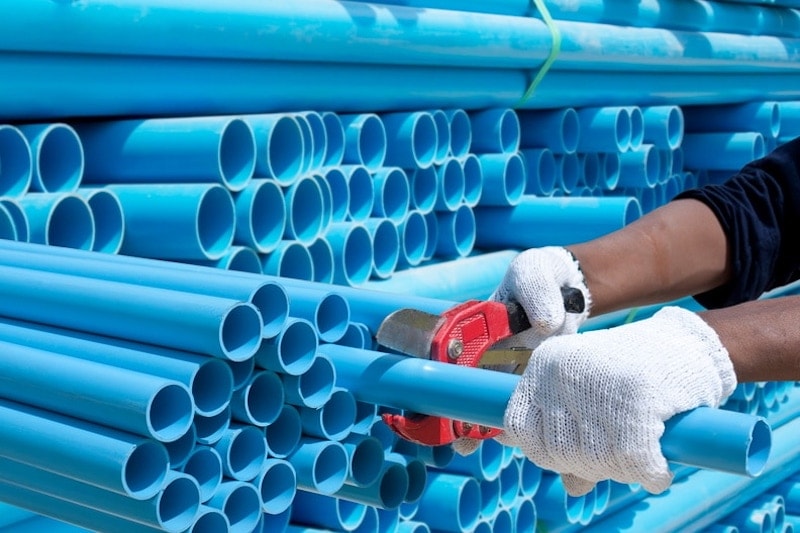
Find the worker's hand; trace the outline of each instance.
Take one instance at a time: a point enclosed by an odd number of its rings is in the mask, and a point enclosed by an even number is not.
[[[545,338],[554,335],[575,333],[588,316],[591,304],[590,294],[577,261],[571,253],[564,248],[552,246],[525,250],[517,255],[511,262],[502,281],[492,296],[492,300],[505,302],[516,301],[522,305],[532,326],[531,330],[516,336],[517,340],[524,339],[526,347],[534,348]],[[582,290],[586,307],[582,313],[566,313],[561,288],[572,287]]]
[[[660,493],[669,487],[673,477],[658,442],[664,431],[664,421],[676,414],[701,406],[717,407],[736,387],[736,379],[732,363],[716,332],[694,313],[678,307],[664,307],[650,318],[610,329],[551,337],[534,350],[528,366],[507,406],[503,442],[520,448],[528,458],[540,467],[561,473],[567,493],[577,496],[589,492],[597,481],[609,479],[624,483],[639,483],[650,493]]]

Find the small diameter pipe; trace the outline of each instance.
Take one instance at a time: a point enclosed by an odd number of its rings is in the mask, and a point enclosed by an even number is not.
[[[521,496],[526,499],[533,496],[540,486],[543,473],[543,470],[531,461],[526,460],[524,457],[514,459],[519,464],[520,476],[520,482],[519,491]]]
[[[436,172],[438,184],[437,198],[434,207],[437,211],[453,211],[460,205],[465,196],[466,184],[464,170],[459,159],[449,158],[441,164],[436,166]]]
[[[593,193],[599,187],[601,175],[601,161],[600,154],[595,152],[578,153],[579,164],[581,168],[581,179],[578,185],[584,187]]]
[[[435,109],[430,112],[435,124],[437,141],[435,154],[432,163],[440,163],[446,159],[450,154],[451,141],[450,136],[450,121],[447,114],[442,109]]]
[[[30,233],[27,216],[19,201],[8,197],[0,197],[0,204],[8,214],[13,224],[13,234],[16,241],[23,242],[28,242]],[[3,238],[10,238],[12,234],[11,229],[7,227],[7,220],[0,224],[0,233],[6,236]]]
[[[766,153],[764,138],[760,133],[749,131],[744,132],[722,133],[688,133],[684,135],[682,146],[685,167],[689,169],[700,169],[734,171],[739,169],[746,164],[756,159],[763,157]]]
[[[316,171],[322,167],[326,159],[328,139],[327,138],[327,130],[322,116],[319,112],[313,111],[305,111],[298,114],[298,118],[302,118],[308,125],[311,136],[311,144],[312,150],[310,154],[306,154],[308,165],[307,171]]]
[[[465,257],[471,253],[475,245],[476,223],[473,209],[462,203],[455,211],[437,212],[438,229],[439,227],[436,249],[436,255],[443,257]]]
[[[360,113],[356,114],[344,114],[340,116],[345,133],[345,145],[342,163],[363,166],[373,172],[384,165],[388,151],[388,138],[386,129],[380,116],[373,113]]]
[[[223,463],[222,458],[217,450],[210,446],[198,445],[193,450],[180,470],[181,472],[194,478],[198,483],[200,491],[200,502],[206,502],[214,495],[223,479]]]
[[[554,473],[549,473],[543,477],[539,488],[534,496],[534,500],[539,520],[550,525],[577,524],[583,515],[587,495],[575,497],[567,494],[560,476]]]
[[[19,199],[19,204],[23,209],[29,225],[29,237],[31,242],[55,246],[91,250],[94,245],[96,227],[89,204],[82,198],[72,193],[30,193]]]
[[[463,531],[469,531],[478,523],[480,506],[480,485],[474,478],[438,472],[430,472],[428,484],[420,501],[415,519],[427,524],[433,529],[439,529]]]
[[[517,462],[513,461],[499,473],[500,499],[500,504],[505,508],[510,508],[515,502],[519,492],[520,476],[520,468]]]
[[[519,149],[521,132],[520,123],[516,112],[509,108],[491,108],[483,110],[471,112],[469,116],[471,125],[472,136],[471,151],[475,153],[500,153],[507,154],[514,153]]]
[[[342,488],[348,472],[348,460],[346,451],[341,443],[333,441],[315,439],[311,437],[302,437],[296,450],[288,456],[288,460],[295,469],[297,476],[297,485],[299,489],[326,495],[334,494]]]
[[[577,147],[578,152],[624,152],[630,144],[631,138],[631,123],[630,116],[625,108],[616,106],[605,106],[603,107],[592,107],[582,108],[577,110],[581,133]]]
[[[438,218],[435,212],[434,212],[423,215],[425,221],[427,241],[422,256],[422,261],[427,261],[433,258],[436,250],[439,229],[438,224]]]
[[[332,346],[326,350],[336,366],[339,385],[349,389],[359,401],[369,401],[382,405],[495,427],[502,427],[506,404],[518,380],[517,376],[495,372],[493,376],[483,370],[376,352]],[[755,476],[763,470],[770,447],[770,428],[763,419],[740,413],[701,407],[668,420],[661,443],[663,451],[668,460],[685,465]],[[465,387],[473,378],[482,384],[479,388]],[[726,434],[726,440],[717,439],[719,430]]]
[[[777,102],[767,101],[736,104],[705,106],[687,106],[683,108],[685,119],[685,129],[687,133],[697,133],[706,132],[710,133],[727,132],[759,132],[765,137],[775,137],[779,134],[781,127],[781,105]]]
[[[227,478],[239,481],[252,481],[260,472],[267,454],[267,448],[264,433],[255,426],[237,423],[231,423],[220,439],[213,445],[222,459],[223,472]]]
[[[456,109],[445,109],[444,111],[449,121],[450,155],[460,158],[466,156],[469,152],[472,142],[472,127],[470,118],[467,112],[462,109],[454,108]]]
[[[388,461],[384,463],[382,471],[378,479],[372,485],[361,487],[344,484],[335,494],[336,498],[389,510],[397,509],[403,501],[408,490],[409,482],[408,474],[404,465],[400,463]]]
[[[510,206],[517,205],[525,192],[527,178],[525,162],[518,152],[498,154],[482,154],[478,156],[480,161],[483,175],[483,191],[479,203],[481,205],[489,205]]]
[[[349,199],[347,219],[353,222],[360,222],[369,217],[372,212],[374,200],[372,180],[372,176],[366,166],[360,165],[343,165],[340,169],[344,172],[348,185]]]
[[[555,153],[572,153],[577,150],[581,134],[581,126],[579,117],[574,108],[566,107],[561,109],[549,110],[521,110],[517,111],[520,123],[521,135],[520,147],[525,148],[546,148]]]
[[[201,504],[196,518],[191,528],[187,529],[187,533],[212,533],[216,531],[230,531],[231,525],[226,515],[220,510]]]
[[[321,188],[315,179],[310,174],[299,177],[290,187],[284,189],[284,193],[287,218],[284,233],[284,239],[294,239],[303,244],[309,244],[322,234],[323,222],[321,214],[323,210],[323,197]]]
[[[654,145],[648,144],[634,150],[629,150],[620,154],[620,170],[618,186],[623,187],[652,188],[658,184],[661,174],[661,163],[657,149]]]
[[[643,142],[654,145],[659,149],[665,149],[674,150],[681,146],[685,128],[685,123],[683,111],[680,106],[668,105],[662,105],[660,106],[650,106],[642,108],[642,112],[644,120],[644,133]]]
[[[481,199],[484,187],[484,179],[483,170],[480,159],[474,154],[469,154],[460,159],[464,181],[464,190],[463,201],[467,206],[472,207],[476,206]]]
[[[0,239],[14,241],[19,239],[15,221],[10,209],[6,206],[5,202],[0,205]],[[24,211],[23,216],[24,218]]]
[[[338,114],[334,112],[326,111],[321,113],[326,132],[327,142],[325,157],[323,162],[325,167],[334,168],[342,163],[344,153],[345,141],[345,135],[342,121]]]
[[[495,480],[499,477],[503,467],[502,462],[503,446],[495,441],[489,440],[485,440],[481,444],[477,451],[467,456],[463,456],[457,453],[447,465],[446,470],[452,473],[471,476],[476,478],[491,481]]]
[[[427,483],[427,467],[425,463],[416,457],[394,452],[386,454],[386,462],[401,464],[405,468],[408,478],[408,483],[406,492],[403,498],[403,503],[417,503],[421,498]]]
[[[15,198],[21,197],[27,193],[31,185],[32,180],[33,164],[31,148],[27,139],[19,129],[11,125],[1,124],[0,129],[0,158],[3,162],[2,172],[0,182],[0,196]]]
[[[299,126],[302,138],[303,156],[301,163],[299,175],[302,176],[314,171],[314,161],[316,157],[314,143],[314,136],[311,125],[305,115],[301,113],[295,113],[293,116]]]
[[[8,308],[0,307],[6,316],[19,319],[47,323],[56,326],[86,331],[182,350],[191,351],[235,361],[250,358],[256,351],[260,343],[263,324],[257,309],[251,304],[223,298],[71,275],[1,266],[2,279],[0,285],[7,296]]]
[[[317,291],[308,287],[298,287],[293,288],[288,294],[289,298],[289,314],[294,318],[305,319],[313,324],[320,341],[325,342],[335,342],[339,340],[346,330],[350,315],[348,301],[335,288],[322,295]]]
[[[280,186],[289,186],[300,176],[305,155],[302,130],[297,120],[290,114],[278,113],[244,115],[244,119],[252,128],[256,144],[256,162],[253,176],[264,178],[273,178]]]
[[[211,184],[132,184],[121,185],[114,184],[106,186],[118,196],[123,208],[126,231],[121,250],[123,254],[165,259],[199,259],[212,260],[221,258],[233,243],[235,219],[235,208],[230,192],[222,186]]]
[[[607,153],[599,153],[598,156],[600,160],[601,176],[600,185],[603,190],[615,190],[618,184],[620,175],[620,157],[618,153],[612,152]]]
[[[511,261],[519,252],[511,250],[488,252],[451,261],[441,262],[423,266],[413,269],[397,272],[389,280],[375,280],[367,284],[367,288],[393,293],[414,294],[431,298],[450,299],[486,299],[499,285]]]
[[[350,392],[341,388],[334,388],[325,404],[319,408],[297,407],[300,415],[303,434],[308,436],[335,441],[341,441],[350,433],[355,419],[356,407],[354,398]]]
[[[325,234],[333,219],[333,194],[330,185],[322,175],[318,173],[312,173],[311,177],[318,183],[322,197],[321,225],[319,235]]]
[[[120,369],[142,373],[181,383],[189,388],[196,412],[205,415],[217,414],[230,402],[233,386],[232,373],[225,361],[187,352],[181,352],[150,344],[137,343],[70,330],[55,328],[40,324],[3,319],[0,323],[0,340],[40,350],[49,351],[62,355],[100,363]]]
[[[101,188],[95,189],[79,188],[75,193],[87,201],[95,224],[95,237],[91,250],[105,253],[114,254],[120,252],[125,232],[125,223],[121,204],[116,194],[109,190]]]
[[[166,442],[175,440],[188,431],[191,424],[194,406],[189,389],[181,383],[142,373],[7,342],[0,342],[3,349],[0,362],[3,378],[0,382],[0,390],[5,398]],[[45,389],[48,394],[40,394]]]
[[[241,118],[218,116],[206,117],[155,118],[140,120],[125,120],[78,124],[77,129],[84,148],[86,163],[84,183],[104,184],[111,183],[187,183],[210,182],[221,184],[232,191],[238,191],[245,187],[253,176],[256,160],[256,143],[252,128]]]
[[[391,277],[398,264],[400,253],[400,238],[397,226],[390,219],[384,218],[369,218],[364,223],[364,225],[370,233],[373,244],[373,262],[372,277],[380,279],[386,279]],[[403,217],[407,219],[407,212]]]
[[[334,270],[334,255],[331,247],[327,240],[323,237],[319,237],[306,248],[310,256],[313,275],[313,281],[321,283],[330,284],[333,282]]]
[[[339,498],[322,495],[311,492],[299,490],[292,506],[292,521],[297,524],[302,524],[322,528],[328,528],[340,531],[353,531],[361,525],[366,513],[366,504],[350,501]],[[320,531],[309,527],[308,531]]]
[[[418,210],[422,213],[426,213],[432,211],[438,199],[438,193],[439,181],[437,172],[438,166],[446,161],[446,157],[444,160],[424,169],[414,169],[409,172],[410,203],[409,208]]]
[[[97,253],[88,253],[61,247],[51,247],[32,244],[0,241],[3,259],[0,264],[18,267],[91,278],[99,280],[129,283],[167,290],[180,291],[181,295],[188,293],[224,298],[234,298],[252,303],[258,311],[264,323],[262,333],[265,337],[273,336],[284,325],[288,312],[288,296],[278,281],[266,281],[258,276],[252,276],[248,279],[232,276],[211,268],[186,266],[182,269],[175,263]],[[184,298],[173,293],[172,298]],[[56,255],[59,261],[51,260]],[[241,319],[247,316],[241,312]]]
[[[555,159],[552,151],[548,148],[523,148],[520,152],[525,168],[525,173],[527,177],[524,194],[539,196],[548,196],[552,194],[556,187],[556,178],[557,176]]]
[[[4,457],[39,468],[135,499],[146,500],[156,495],[163,485],[169,466],[169,459],[166,451],[161,443],[54,413],[4,400],[0,402],[0,433],[0,448]]]
[[[232,418],[241,423],[251,424],[258,427],[264,427],[275,421],[280,413],[284,400],[284,394],[283,385],[278,375],[271,371],[265,370],[253,373],[244,385],[233,393],[231,401],[231,410]]]
[[[169,457],[169,467],[174,470],[181,470],[186,463],[192,453],[195,449],[197,442],[197,437],[195,425],[193,423],[189,430],[182,436],[178,439],[164,444]]]
[[[254,482],[259,491],[261,502],[261,508],[264,513],[275,515],[282,513],[291,507],[296,494],[296,476],[294,468],[288,461],[270,458],[265,460],[262,468]]]
[[[636,197],[560,197],[544,198],[525,196],[519,204],[513,208],[493,207],[479,207],[475,209],[476,227],[476,246],[491,249],[502,247],[524,248],[551,245],[565,245],[592,239],[619,229],[636,220],[641,216],[641,209]],[[493,231],[493,228],[527,228],[526,231]]]
[[[261,256],[262,264],[262,270],[264,274],[278,278],[291,278],[310,281],[314,279],[315,275],[313,260],[308,247],[296,240],[281,240],[273,251],[265,255]]]
[[[403,168],[426,168],[433,164],[438,148],[438,140],[436,123],[431,112],[421,111],[412,112],[395,112],[381,114],[381,120],[385,128],[387,145],[385,159],[383,165],[388,167],[395,166]]]
[[[4,482],[62,500],[94,509],[168,532],[180,532],[190,526],[196,517],[199,507],[199,490],[197,482],[185,474],[170,471],[161,491],[148,500],[137,500],[64,477],[27,465],[4,458],[0,458]]]
[[[368,327],[362,324],[351,322],[348,326],[346,331],[343,337],[337,341],[337,344],[358,348],[369,348],[372,343],[372,335]]]
[[[254,179],[242,190],[234,196],[236,216],[234,243],[250,246],[260,253],[268,253],[274,250],[284,233],[287,213],[283,192],[276,181],[268,179]]]
[[[347,177],[343,170],[337,167],[328,167],[321,170],[324,180],[328,183],[331,193],[331,220],[337,222],[345,221],[348,215],[348,209],[350,202],[350,192]]]
[[[349,460],[349,466],[346,484],[361,487],[369,486],[375,483],[383,472],[384,454],[383,445],[377,438],[356,433],[352,433],[341,441],[347,452]]]
[[[318,334],[312,323],[305,319],[290,317],[286,322],[282,330],[275,337],[264,339],[255,355],[256,365],[262,368],[291,375],[300,375],[309,370],[315,358],[319,342]]]
[[[334,283],[349,286],[357,286],[366,282],[372,273],[373,263],[373,243],[369,232],[361,223],[333,223],[326,237],[334,252]]]
[[[301,423],[299,414],[296,408],[291,405],[284,405],[277,419],[265,428],[265,433],[268,451],[268,457],[277,458],[286,458],[296,450],[300,442],[302,431]]]
[[[186,260],[188,263],[225,270],[229,270],[260,274],[262,271],[261,259],[257,252],[250,247],[238,245],[233,245],[220,259],[211,261],[197,260],[192,261]]]
[[[376,171],[373,175],[373,192],[374,198],[371,216],[387,218],[393,222],[398,223],[403,220],[409,208],[411,196],[408,176],[401,167],[386,166]]]
[[[480,481],[480,492],[481,496],[480,507],[480,517],[486,519],[494,515],[498,509],[500,501],[500,479],[487,480],[478,478]]]
[[[65,193],[74,192],[80,186],[84,173],[84,153],[81,140],[77,133],[71,126],[61,123],[19,125],[19,130],[24,134],[29,143],[32,156],[32,179],[30,185],[31,190],[46,193]]]
[[[640,108],[636,106],[625,106],[624,109],[628,115],[631,127],[631,135],[627,150],[636,150],[640,148],[643,142],[644,132],[644,119],[643,114]]]
[[[229,404],[218,414],[206,416],[198,414],[195,414],[193,423],[196,434],[196,440],[198,444],[207,445],[212,445],[219,441],[225,431],[229,426],[232,420],[231,408]]]
[[[213,496],[207,503],[208,506],[221,510],[228,519],[230,526],[229,533],[247,533],[252,532],[260,520],[261,510],[260,496],[254,484],[233,480],[228,480],[222,482]]]

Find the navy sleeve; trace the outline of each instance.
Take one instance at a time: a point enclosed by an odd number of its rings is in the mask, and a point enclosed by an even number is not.
[[[692,198],[703,202],[710,207],[720,222],[729,242],[733,272],[732,280],[724,285],[693,297],[708,309],[733,305],[758,298],[763,292],[796,280],[800,275],[800,137],[779,147],[766,156],[748,164],[723,184],[705,186],[683,192],[675,198]]]

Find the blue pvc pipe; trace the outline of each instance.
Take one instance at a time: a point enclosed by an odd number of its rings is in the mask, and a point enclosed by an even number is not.
[[[436,176],[438,184],[434,208],[438,211],[453,211],[460,205],[463,200],[465,195],[466,185],[464,169],[459,160],[455,158],[449,158],[441,164],[436,166]]]
[[[69,124],[59,123],[43,123],[19,126],[20,130],[27,138],[32,156],[32,179],[30,183],[30,190],[47,193],[65,193],[74,192],[81,184],[84,172],[84,153],[81,140],[76,131]]]
[[[442,109],[435,109],[430,112],[435,123],[437,143],[433,163],[440,163],[450,156],[450,148],[451,144],[450,135],[450,121],[447,114]]]
[[[289,277],[297,279],[312,281],[315,276],[313,260],[308,247],[297,240],[291,239],[282,239],[270,253],[261,256],[263,273],[267,275],[279,278]]]
[[[301,375],[311,367],[315,358],[319,340],[317,332],[312,323],[307,320],[300,318],[290,317],[286,322],[283,328],[276,336],[264,339],[255,355],[256,365],[262,368],[291,375]]]
[[[195,264],[225,270],[232,270],[258,274],[262,272],[262,267],[260,258],[257,251],[249,247],[238,245],[233,245],[229,249],[220,259],[207,261],[202,260],[186,261],[193,264]]]
[[[397,166],[403,168],[425,168],[431,165],[436,157],[438,149],[438,142],[436,122],[430,112],[415,111],[413,112],[399,112],[385,113],[380,116],[386,132],[386,141],[387,145],[384,166]]]
[[[579,164],[581,169],[581,178],[578,185],[584,187],[593,193],[599,186],[601,174],[601,159],[599,153],[591,152],[587,152],[578,155]]]
[[[653,187],[659,183],[661,175],[661,163],[658,152],[653,144],[642,145],[639,149],[625,151],[620,154],[620,170],[617,186],[624,187],[646,188]]]
[[[169,465],[169,459],[166,451],[161,443],[54,413],[3,400],[0,404],[1,433],[0,447],[3,457],[33,466],[138,500],[148,499],[156,495],[164,483]]]
[[[360,222],[369,217],[372,212],[374,200],[372,180],[372,176],[366,166],[356,164],[342,165],[340,168],[345,174],[348,185],[349,199],[347,219],[354,222]]]
[[[356,407],[355,400],[350,392],[345,389],[335,387],[327,401],[319,408],[311,408],[303,406],[298,406],[303,433],[308,436],[335,441],[341,441],[349,434],[355,421]]]
[[[259,113],[244,115],[244,119],[250,126],[253,132],[256,145],[256,158],[254,172],[255,177],[272,178],[280,185],[287,186],[294,182],[301,174],[304,158],[304,150],[302,130],[297,119],[290,114],[282,113]]]
[[[79,188],[76,193],[87,201],[94,221],[95,229],[94,241],[91,250],[112,254],[116,254],[120,251],[124,237],[125,229],[124,215],[122,211],[122,206],[116,194],[109,190],[100,188],[96,189],[89,189]]]
[[[475,207],[481,199],[484,187],[484,174],[480,159],[474,154],[469,154],[460,159],[464,181],[464,187],[463,202],[470,207]]]
[[[422,256],[422,260],[425,261],[432,259],[435,253],[438,239],[438,234],[439,230],[438,225],[438,218],[435,212],[431,212],[423,215],[426,227],[426,235],[427,241]]]
[[[360,223],[333,223],[326,237],[334,252],[334,282],[341,285],[356,286],[363,284],[369,279],[373,266],[373,244],[369,231]]]
[[[480,517],[487,517],[491,516],[497,511],[500,500],[500,480],[498,479],[489,480],[481,479],[480,486],[481,490],[480,513]]]
[[[19,129],[14,126],[0,124],[0,158],[4,162],[0,182],[0,196],[17,198],[23,196],[29,189],[31,184],[33,163],[31,149],[29,142]]]
[[[417,503],[421,497],[426,486],[427,480],[427,465],[417,457],[396,452],[388,453],[385,458],[386,462],[401,464],[405,468],[408,479],[408,483],[406,492],[403,498],[403,503]]]
[[[197,482],[188,476],[171,470],[161,491],[152,498],[145,500],[136,500],[30,466],[4,458],[0,458],[4,482],[62,500],[91,508],[168,532],[179,532],[189,527],[196,517],[199,507],[199,491]]]
[[[284,193],[287,218],[284,233],[284,239],[293,239],[305,245],[312,243],[322,233],[323,225],[322,215],[323,207],[323,197],[321,188],[315,179],[310,175],[303,175],[287,188],[284,189]]]
[[[326,152],[324,162],[325,167],[334,168],[343,162],[345,137],[343,124],[338,114],[330,111],[326,111],[321,113],[326,132],[327,142]]]
[[[457,157],[463,157],[467,155],[472,143],[472,131],[471,122],[468,114],[465,110],[457,108],[449,108],[444,110],[449,122],[450,155]]]
[[[229,531],[231,527],[230,522],[225,514],[220,510],[201,504],[196,518],[190,529],[187,530],[187,533],[213,533],[217,531]]]
[[[383,445],[377,438],[357,433],[352,433],[341,441],[347,452],[349,463],[346,483],[355,486],[362,487],[374,484],[378,479],[383,471],[384,455]]]
[[[231,422],[232,418],[231,408],[228,404],[221,412],[213,415],[205,415],[195,414],[193,424],[195,430],[197,443],[204,445],[212,445],[219,441]]]
[[[298,488],[320,494],[331,495],[342,489],[348,470],[348,461],[346,451],[341,443],[333,441],[315,439],[310,437],[304,437],[300,439],[299,447],[288,456],[288,460],[296,470]]]
[[[761,133],[750,131],[743,132],[689,133],[684,135],[682,147],[685,168],[692,169],[724,170],[731,172],[736,171],[751,161],[763,157],[766,153],[764,138]]]
[[[625,106],[624,108],[628,115],[631,127],[631,135],[627,150],[638,150],[641,146],[643,142],[644,132],[644,118],[641,109],[637,106]]]
[[[557,187],[556,192],[562,195],[574,193],[581,179],[581,173],[582,169],[577,151],[572,153],[555,154],[554,157],[556,163],[557,173]]]
[[[236,216],[234,243],[250,246],[260,253],[268,253],[274,250],[284,233],[287,213],[283,192],[275,180],[265,179],[254,179],[243,190],[234,196]]]
[[[296,476],[295,471],[290,462],[281,459],[267,458],[264,463],[255,481],[256,486],[259,490],[262,510],[266,514],[276,515],[284,512],[292,505],[296,494]]]
[[[295,115],[300,119],[308,124],[311,140],[311,145],[312,149],[310,154],[306,154],[306,159],[308,164],[307,171],[315,171],[320,169],[323,165],[326,158],[328,148],[327,147],[328,140],[326,127],[322,115],[316,111],[305,111]]]
[[[197,480],[200,491],[200,502],[207,502],[215,493],[223,479],[223,462],[219,452],[214,448],[209,446],[197,445],[192,451],[179,471]]]
[[[523,110],[517,111],[521,132],[520,147],[525,148],[547,148],[554,153],[571,153],[576,151],[581,133],[580,122],[577,112],[572,107],[565,107],[561,109],[547,110]]]
[[[360,113],[339,115],[345,131],[345,145],[342,163],[365,166],[369,171],[374,171],[383,166],[388,152],[388,139],[386,130],[380,116],[373,113]]]
[[[601,188],[607,190],[615,190],[618,184],[620,175],[620,158],[619,154],[614,152],[615,153],[602,153],[598,154],[600,159],[601,177]]]
[[[206,504],[211,507],[220,510],[228,519],[230,525],[229,533],[251,533],[259,522],[261,513],[260,495],[254,485],[242,481],[228,480],[222,482],[213,496]]]
[[[316,173],[310,174],[319,186],[322,197],[321,224],[319,235],[325,234],[333,219],[333,193],[329,184],[322,174]]]
[[[347,177],[341,168],[335,166],[333,167],[327,167],[322,170],[324,179],[330,188],[331,194],[331,219],[336,222],[345,221],[347,217],[350,200],[350,194]]]
[[[351,390],[357,400],[494,427],[502,427],[506,404],[518,381],[517,376],[419,359],[331,345],[326,349],[336,368],[339,385]],[[667,459],[676,463],[754,476],[763,470],[770,447],[770,428],[763,419],[740,413],[701,407],[668,420],[661,445]],[[725,440],[716,438],[720,430],[729,435]],[[481,385],[476,387],[464,386],[472,380]]]
[[[178,439],[164,444],[169,457],[169,465],[171,469],[180,470],[186,463],[197,444],[197,437],[195,425],[193,423],[189,430],[182,436]]]
[[[781,129],[781,107],[778,102],[770,101],[762,101],[728,105],[712,106],[688,106],[683,109],[684,113],[685,129],[687,133],[714,132],[759,132],[765,137],[777,137]]]
[[[19,199],[19,203],[23,210],[28,221],[29,229],[29,240],[36,243],[87,250],[91,250],[94,246],[95,234],[95,224],[89,204],[82,198],[72,193],[30,193]]]
[[[294,318],[305,319],[313,324],[320,341],[327,342],[336,342],[344,333],[349,322],[350,313],[347,300],[333,288],[328,293],[323,295],[311,288],[297,286],[288,293],[289,299],[289,314]]]
[[[617,106],[605,106],[581,108],[577,110],[581,133],[576,150],[584,152],[590,151],[603,152],[624,152],[628,147],[631,140],[631,122],[630,117],[625,108]]]
[[[525,248],[549,245],[565,245],[589,240],[619,229],[638,219],[641,215],[640,205],[635,197],[562,197],[544,198],[525,196],[519,204],[513,208],[493,207],[476,207],[475,212],[477,230],[476,239],[476,246],[490,248],[506,247]],[[511,228],[525,228],[525,231],[511,231]],[[496,231],[496,228],[507,228],[509,231]]]
[[[498,153],[509,154],[514,153],[519,149],[521,132],[519,119],[515,111],[509,108],[492,108],[473,112],[469,114],[472,133],[472,141],[470,150],[475,153]]]
[[[460,257],[465,257],[472,252],[475,244],[476,224],[473,209],[462,203],[455,211],[443,211],[437,213],[438,231],[436,249],[436,255],[447,258]]]
[[[16,241],[19,238],[17,231],[17,225],[11,211],[12,207],[9,209],[5,203],[0,204],[0,239]],[[24,218],[24,211],[23,216]]]
[[[314,170],[313,165],[315,157],[314,136],[311,125],[303,113],[293,113],[292,116],[296,121],[300,129],[302,141],[303,155],[300,167],[299,176],[306,175]]]
[[[58,353],[6,342],[0,342],[3,349],[0,364],[3,376],[0,387],[3,397],[23,403],[167,442],[177,439],[187,431],[191,425],[194,405],[190,392],[186,386],[178,382],[109,365],[62,355]]]
[[[497,154],[482,154],[478,156],[480,161],[483,175],[483,191],[479,201],[479,205],[489,205],[510,206],[517,205],[522,198],[526,188],[527,177],[525,162],[518,152]]]
[[[503,468],[502,462],[503,446],[495,441],[487,440],[481,443],[477,451],[469,455],[465,456],[456,453],[446,467],[446,471],[463,475],[467,475],[479,479],[490,481],[496,480],[500,475]]]
[[[224,361],[187,352],[180,352],[149,344],[142,344],[70,330],[54,328],[39,324],[3,319],[0,323],[0,340],[40,350],[51,351],[61,355],[92,361],[122,370],[128,370],[182,383],[190,390],[196,413],[208,415],[218,413],[229,403],[233,386],[232,373]]]
[[[381,279],[386,279],[390,277],[397,267],[400,255],[401,244],[397,226],[390,219],[382,218],[369,218],[363,223],[370,233],[371,239],[373,243],[373,263],[372,276]],[[402,219],[408,219],[407,211]]]
[[[235,191],[242,190],[253,176],[256,158],[256,144],[252,128],[241,118],[219,116],[215,117],[180,117],[114,121],[78,124],[76,127],[84,147],[86,162],[84,183],[176,183],[215,182]]]
[[[386,461],[379,477],[373,484],[366,486],[343,485],[334,495],[338,498],[388,510],[397,509],[403,502],[409,486],[409,477],[404,465],[396,462]]]
[[[296,495],[292,508],[292,521],[296,524],[303,524],[310,527],[306,531],[320,531],[314,528],[323,528],[341,531],[353,531],[363,523],[366,512],[366,505],[361,503],[348,501],[340,498],[330,497],[301,490]]]
[[[384,217],[397,224],[403,220],[409,208],[411,197],[408,175],[402,168],[394,166],[385,166],[373,173],[373,199],[372,217]]]
[[[331,247],[327,240],[323,237],[319,237],[306,248],[311,259],[311,266],[313,273],[313,281],[321,283],[330,284],[333,282],[334,270],[334,255]]]
[[[524,148],[519,152],[525,165],[526,183],[524,194],[540,196],[547,196],[553,193],[556,187],[556,179],[557,175],[555,158],[552,151],[548,148]]]
[[[428,485],[421,499],[415,519],[426,523],[433,529],[440,529],[462,531],[469,531],[478,523],[480,506],[480,487],[475,478],[439,472],[431,472],[429,478]]]
[[[419,209],[409,210],[405,218],[397,227],[399,235],[399,245],[398,268],[402,268],[408,266],[417,266],[424,260],[429,238],[425,215]],[[427,214],[435,218],[436,215],[430,210]]]
[[[243,386],[234,392],[231,401],[231,410],[232,418],[239,422],[261,427],[267,426],[277,419],[284,401],[284,390],[280,377],[274,372],[265,370],[254,372]]]
[[[213,446],[219,454],[222,459],[223,472],[227,478],[239,481],[252,481],[261,470],[267,455],[267,448],[264,433],[256,426],[238,423],[231,423],[219,440]]]
[[[675,150],[681,145],[685,128],[685,123],[683,111],[681,107],[672,105],[663,105],[659,106],[649,106],[642,109],[644,121],[644,133],[643,142],[655,145],[658,149],[664,149]]]
[[[29,226],[27,216],[20,203],[15,199],[7,197],[0,197],[0,204],[8,214],[13,224],[13,228],[7,227],[7,221],[2,222],[3,226],[0,232],[6,238],[11,238],[12,234],[15,240],[22,242],[29,242]]]
[[[265,428],[266,439],[269,457],[276,458],[283,458],[287,457],[297,449],[301,438],[302,428],[299,414],[294,406],[290,405],[284,405],[277,419]]]

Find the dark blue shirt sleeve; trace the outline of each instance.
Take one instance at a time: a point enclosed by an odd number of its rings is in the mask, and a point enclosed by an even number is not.
[[[728,239],[730,249],[733,273],[731,282],[693,297],[708,309],[733,305],[758,298],[764,292],[800,278],[800,138],[795,138],[764,157],[748,164],[723,184],[705,186],[683,192],[675,198],[692,198],[705,203],[717,216]]]

